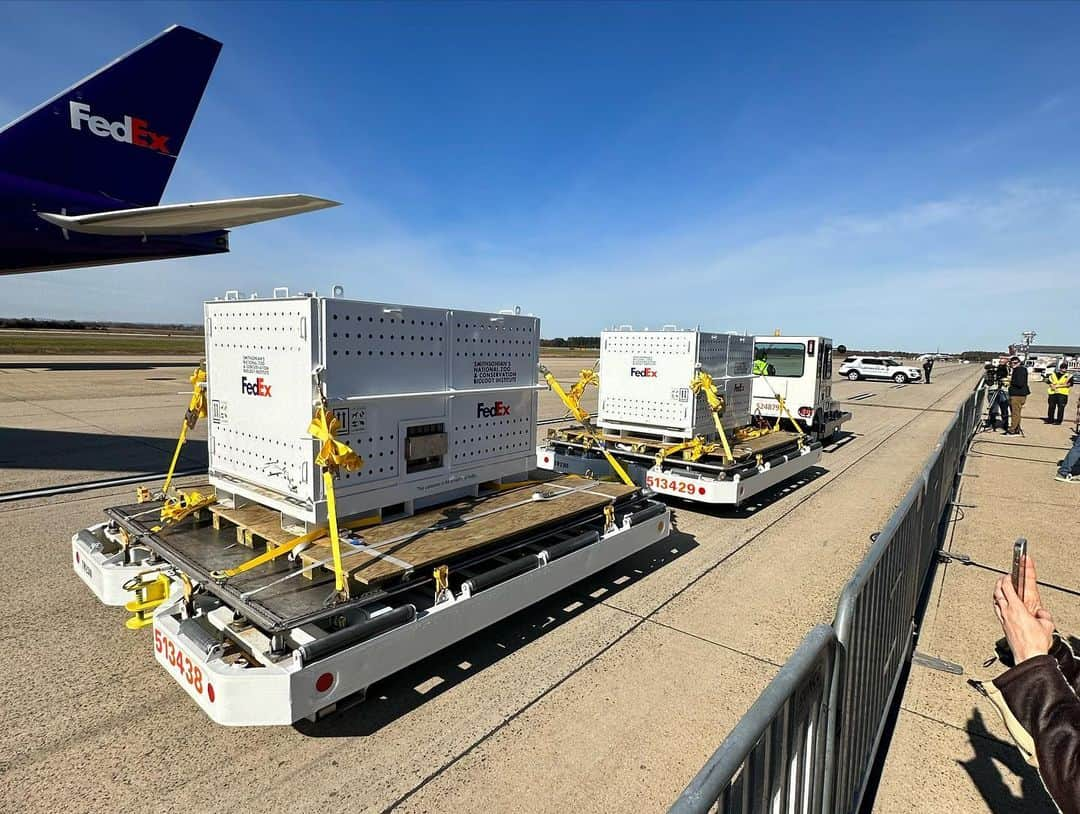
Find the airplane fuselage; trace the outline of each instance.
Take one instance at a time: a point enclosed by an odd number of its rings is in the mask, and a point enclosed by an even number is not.
[[[39,212],[58,214],[77,215],[132,208],[136,205],[102,195],[97,195],[0,171],[0,246],[2,275],[40,270],[95,266],[144,260],[215,254],[229,251],[227,230],[185,235],[110,236],[87,234],[63,229],[47,222],[38,216]]]

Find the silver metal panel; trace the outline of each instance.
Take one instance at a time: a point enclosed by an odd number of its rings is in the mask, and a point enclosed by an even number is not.
[[[450,453],[451,466],[455,468],[470,468],[485,460],[528,456],[531,463],[534,453],[537,401],[537,392],[518,391],[496,399],[488,396],[457,396],[451,404],[451,427],[452,441]]]
[[[539,319],[531,316],[486,313],[456,310],[449,313],[450,325],[449,345],[452,349],[451,381],[456,390],[481,389],[505,386],[533,385],[537,383],[539,355]]]
[[[304,434],[312,413],[313,388],[312,371],[318,357],[317,326],[312,298],[283,299],[214,301],[204,304],[209,400],[208,443],[211,476],[228,475],[307,503],[313,499],[311,466],[315,444]]]
[[[323,303],[325,327],[325,372],[326,394],[329,399],[363,395],[441,391],[448,387],[447,347],[449,334],[446,309],[442,309],[364,302],[340,299],[324,299]]]

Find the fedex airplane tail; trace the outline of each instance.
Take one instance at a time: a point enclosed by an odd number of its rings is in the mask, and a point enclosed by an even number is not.
[[[298,193],[160,205],[160,201],[220,51],[222,44],[192,29],[174,26],[0,130],[0,221],[0,275],[223,253],[229,251],[229,229],[339,205],[334,201]]]
[[[188,28],[175,25],[0,130],[0,171],[6,172],[111,199],[129,206],[152,206],[159,203],[221,49],[221,43]]]

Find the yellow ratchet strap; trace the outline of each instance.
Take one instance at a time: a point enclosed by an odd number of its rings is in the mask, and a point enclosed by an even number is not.
[[[180,492],[177,498],[167,498],[161,508],[160,515],[161,524],[151,528],[151,532],[158,532],[166,525],[172,525],[201,509],[211,505],[216,502],[216,494],[205,495],[198,491],[194,490],[187,492]]]
[[[230,569],[211,572],[211,577],[217,581],[221,582],[269,562],[292,551],[299,546],[317,540],[328,532],[325,527],[320,527],[312,531],[271,549]],[[379,524],[381,520],[376,516],[371,516],[341,525],[345,529],[354,530]]]
[[[205,384],[207,377],[205,369],[199,366],[188,379],[192,385],[192,393],[175,449],[162,490],[163,494],[167,495],[173,476],[180,452],[185,442],[188,430],[194,427],[199,418],[206,418],[207,414]]]
[[[800,423],[794,417],[787,408],[785,401],[773,387],[768,378],[763,374],[758,374],[763,382],[764,381],[778,402],[778,415],[772,431],[779,431],[781,418],[786,415],[793,425],[797,434],[801,437],[805,435]]]
[[[363,461],[348,445],[337,440],[334,436],[340,428],[340,423],[333,414],[327,411],[325,404],[320,404],[308,428],[308,434],[323,443],[315,461],[322,469],[324,486],[327,498],[328,517],[335,578],[335,587],[338,592],[348,594],[348,587],[342,565],[333,478],[341,468],[351,471],[357,471],[362,467]]]
[[[723,448],[725,462],[730,463],[734,461],[721,419],[725,406],[723,397],[719,395],[715,384],[711,376],[703,371],[699,371],[690,384],[691,389],[695,394],[704,392]]]
[[[658,466],[667,458],[680,452],[690,453],[684,456],[685,460],[697,461],[703,456],[714,449],[715,445],[708,444],[700,437],[693,438],[661,449],[656,455],[655,461]]]
[[[579,373],[579,378],[568,393],[545,366],[540,365],[539,369],[550,388],[560,399],[568,410],[581,425],[623,483],[630,486],[636,485],[619,462],[611,455],[599,434],[590,423],[588,411],[581,407],[580,399],[589,383],[599,386],[599,376],[593,369],[582,369]]]
[[[568,393],[549,370],[542,365],[538,368],[552,390],[558,396],[575,419],[591,430],[588,411],[580,406],[580,400],[587,386],[591,384],[599,386],[599,376],[593,369],[583,369],[579,371],[578,381],[573,385]]]

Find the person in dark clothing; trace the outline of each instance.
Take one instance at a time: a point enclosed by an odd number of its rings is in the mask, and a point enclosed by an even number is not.
[[[929,357],[924,360],[922,367],[924,372],[924,382],[928,384],[930,383],[932,369],[934,362],[932,357]]]
[[[1014,657],[1015,666],[992,681],[1008,709],[998,707],[1010,732],[1029,761],[1037,765],[1044,786],[1063,814],[1080,814],[1080,697],[1080,662],[1064,640],[1056,633],[1052,616],[1041,604],[1034,561],[1027,556],[1021,560],[1024,592],[1022,600],[1013,588],[1011,574],[999,578],[994,591],[994,608]]]
[[[1022,413],[1023,407],[1030,392],[1028,384],[1028,369],[1022,365],[1018,356],[1012,356],[1010,360],[1011,375],[1008,391],[1010,410],[1010,425],[1005,434],[1014,435],[1020,434]]]
[[[1009,427],[1009,399],[1005,387],[999,386],[989,391],[988,399],[989,407],[986,426],[990,429],[996,431],[999,416],[1002,429],[1007,432]]]

